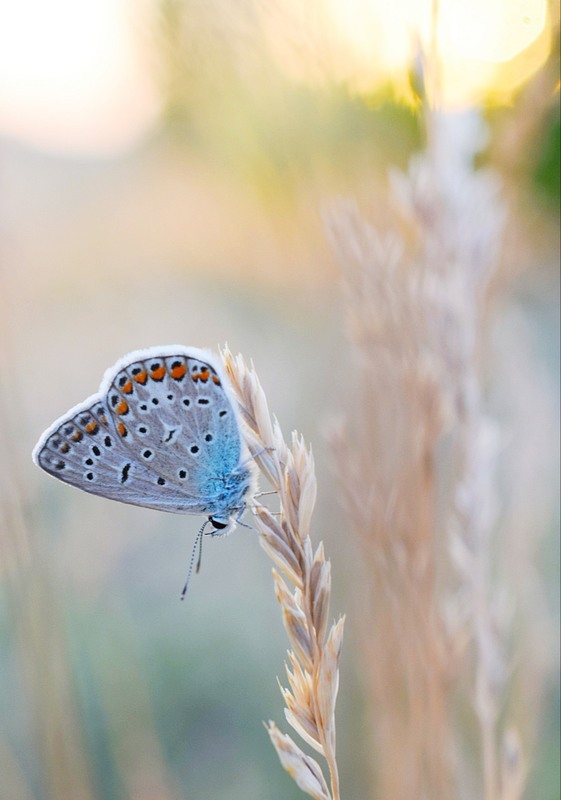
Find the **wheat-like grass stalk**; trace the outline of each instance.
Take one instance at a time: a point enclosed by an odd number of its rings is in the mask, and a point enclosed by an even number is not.
[[[451,767],[453,739],[448,714],[450,675],[454,663],[453,648],[439,606],[437,575],[438,548],[436,511],[437,471],[435,456],[443,415],[439,364],[428,343],[429,294],[424,282],[433,276],[407,261],[405,240],[398,230],[380,232],[366,222],[351,203],[339,203],[328,221],[345,273],[348,326],[352,347],[356,404],[348,424],[333,431],[332,444],[350,529],[357,536],[362,552],[361,579],[355,582],[358,621],[361,625],[362,664],[372,703],[371,712],[376,760],[373,796],[384,800],[448,800],[453,796]]]
[[[283,623],[291,645],[286,668],[288,687],[281,689],[286,704],[285,713],[287,721],[303,740],[326,759],[329,771],[329,785],[318,762],[303,751],[289,735],[281,733],[274,722],[268,722],[267,729],[282,765],[301,789],[317,800],[341,800],[336,754],[335,706],[339,679],[338,664],[343,635],[344,617],[328,628],[331,585],[331,568],[321,543],[314,549],[309,534],[310,525],[316,497],[316,482],[313,457],[301,436],[293,432],[290,446],[286,444],[277,420],[271,418],[265,395],[254,370],[248,368],[241,356],[234,357],[227,349],[223,354],[224,364],[238,401],[244,423],[247,445],[262,474],[278,493],[281,514],[277,517],[258,501],[254,504],[261,545],[274,563],[273,574],[276,596],[282,611]]]
[[[349,334],[356,361],[358,403],[352,423],[333,437],[349,519],[366,553],[369,633],[363,637],[376,713],[379,797],[394,800],[464,796],[462,768],[485,800],[519,800],[524,785],[525,767],[517,732],[504,720],[509,670],[506,651],[509,632],[503,623],[491,581],[496,581],[492,542],[497,523],[496,463],[499,443],[496,425],[486,416],[479,373],[486,290],[496,264],[506,212],[496,177],[488,170],[475,170],[472,162],[486,135],[478,113],[446,114],[427,107],[427,151],[413,159],[406,174],[395,172],[390,175],[393,222],[384,232],[368,223],[352,204],[339,204],[329,219],[329,229],[345,272]],[[467,682],[479,730],[481,765],[466,764],[466,742],[455,724],[452,697]],[[437,454],[444,432],[452,445],[445,476]],[[457,573],[451,579],[446,548]],[[401,748],[400,770],[392,761]]]

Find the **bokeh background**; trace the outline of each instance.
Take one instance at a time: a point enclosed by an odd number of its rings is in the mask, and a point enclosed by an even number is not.
[[[336,196],[352,196],[382,218],[387,212],[387,168],[403,168],[423,144],[417,59],[427,34],[428,12],[423,2],[332,1],[178,0],[0,0],[0,251],[2,586],[0,677],[0,795],[7,800],[90,798],[181,800],[188,798],[286,800],[303,796],[279,765],[261,721],[282,721],[282,701],[275,676],[282,675],[286,643],[266,558],[253,531],[241,529],[223,541],[209,543],[186,604],[178,601],[199,520],[115,504],[57,484],[31,464],[30,451],[47,424],[97,389],[104,370],[128,350],[173,342],[214,348],[225,343],[254,361],[269,400],[286,434],[296,427],[315,448],[319,489],[313,536],[324,541],[333,565],[333,615],[356,608],[351,597],[357,552],[342,510],[325,433],[331,417],[344,413],[353,392],[338,369],[348,358],[339,268],[323,228],[322,211]],[[489,320],[484,372],[490,398],[511,398],[510,436],[539,451],[536,471],[520,480],[527,526],[539,544],[535,571],[543,599],[545,683],[527,798],[559,797],[557,647],[559,554],[555,486],[557,476],[559,139],[557,10],[541,1],[441,3],[442,96],[448,110],[481,106],[490,133],[480,159],[499,171],[510,208],[506,245]],[[343,795],[351,800],[370,797],[371,755],[356,638],[361,627],[349,612],[338,709],[338,743]],[[512,487],[505,469],[503,495],[506,507]]]

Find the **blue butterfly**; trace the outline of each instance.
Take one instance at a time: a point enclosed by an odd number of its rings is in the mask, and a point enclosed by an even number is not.
[[[106,372],[99,391],[55,421],[41,436],[33,452],[34,462],[51,475],[71,485],[104,497],[139,506],[176,513],[205,514],[208,518],[195,541],[201,544],[205,525],[212,524],[212,535],[229,533],[239,523],[255,480],[244,448],[237,406],[226,378],[210,352],[174,345],[136,351],[125,356]]]

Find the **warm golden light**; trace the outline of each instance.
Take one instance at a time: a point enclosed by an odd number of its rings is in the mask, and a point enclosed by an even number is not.
[[[371,91],[391,80],[398,84],[403,83],[419,45],[427,52],[431,49],[434,0],[397,0],[389,3],[385,0],[317,0],[304,4],[297,0],[286,0],[282,7],[272,4],[264,10],[263,23],[276,61],[293,77],[308,82],[326,81],[347,82],[357,91]],[[486,94],[510,91],[518,86],[543,63],[549,50],[547,0],[440,0],[435,29],[438,55],[442,69],[442,101],[450,106],[471,104]],[[530,57],[520,58],[526,52]]]
[[[369,93],[391,82],[400,93],[407,94],[410,69],[420,51],[429,52],[434,31],[441,68],[441,99],[448,107],[475,104],[486,96],[507,97],[543,63],[550,49],[550,28],[546,0],[346,0],[266,0],[259,6],[264,34],[277,65],[294,79],[314,85],[327,82],[344,83],[356,92]],[[127,147],[143,134],[158,116],[160,101],[139,32],[152,26],[155,4],[147,0],[0,0],[0,133],[53,149],[83,152],[115,151]],[[438,6],[437,24],[432,31],[434,5]]]
[[[143,5],[129,0],[16,0],[0,0],[0,129],[5,135],[14,136],[45,147],[83,151],[115,150],[125,146],[141,133],[157,114],[157,102],[135,37],[133,23]]]

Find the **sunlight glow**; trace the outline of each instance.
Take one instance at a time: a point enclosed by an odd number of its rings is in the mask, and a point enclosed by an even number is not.
[[[158,55],[148,51],[148,30],[155,5],[148,0],[0,0],[0,133],[46,148],[86,153],[113,152],[128,148],[155,123],[162,102],[147,64]],[[264,0],[259,5],[262,27],[272,54],[279,67],[296,80],[311,84],[344,83],[357,92],[370,93],[391,82],[403,96],[411,95],[409,80],[411,65],[422,48],[427,53],[431,39],[431,11],[434,0],[376,0]],[[506,100],[544,61],[549,52],[551,32],[546,0],[440,0],[437,30],[438,54],[442,68],[441,97],[446,106],[465,106],[490,96]]]
[[[294,78],[310,83],[325,82],[345,82],[359,92],[370,92],[390,81],[403,83],[419,45],[426,51],[430,48],[432,0],[310,0],[304,4],[299,0],[287,0],[282,4],[264,4],[263,23],[273,55],[282,68]],[[441,65],[443,101],[451,106],[471,104],[488,93],[497,95],[513,90],[525,80],[543,63],[549,51],[547,0],[441,0],[436,28],[438,52]]]
[[[125,147],[139,136],[154,119],[158,109],[157,99],[134,32],[133,21],[144,4],[130,0],[0,0],[0,131],[5,135],[16,137],[45,148],[83,152],[115,151]]]

